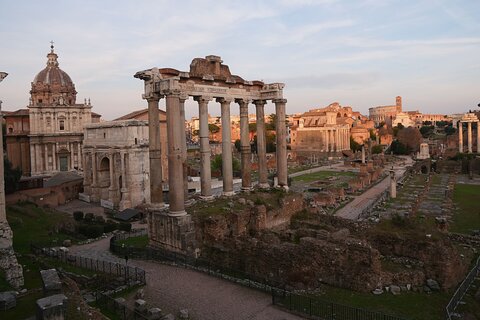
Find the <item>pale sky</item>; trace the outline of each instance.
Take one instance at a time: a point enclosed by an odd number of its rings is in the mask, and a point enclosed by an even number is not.
[[[132,77],[136,71],[157,67],[170,67],[187,72],[192,58],[219,55],[232,72],[246,79],[286,83],[284,95],[287,100],[287,114],[325,106],[335,101],[368,115],[368,107],[393,104],[397,95],[403,96],[404,109],[419,110],[425,113],[456,113],[475,108],[480,101],[480,0],[428,0],[361,0],[343,1],[337,0],[217,1],[128,1],[124,0],[100,1],[14,1],[0,0],[0,70],[10,74],[0,85],[0,95],[5,111],[27,107],[31,80],[45,67],[51,39],[55,42],[55,50],[59,57],[60,68],[69,74],[76,86],[78,103],[90,97],[94,112],[100,113],[106,121],[147,106],[142,98],[143,82]],[[187,117],[197,116],[199,107],[191,100],[187,105]],[[210,114],[219,114],[219,103],[210,103]],[[274,112],[271,104],[266,111]],[[237,105],[232,114],[238,113]]]

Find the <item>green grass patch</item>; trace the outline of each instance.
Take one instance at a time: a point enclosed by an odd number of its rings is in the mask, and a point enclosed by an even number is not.
[[[14,233],[14,237],[13,244],[15,251],[24,254],[30,252],[30,243],[33,242],[37,245],[46,246],[62,245],[63,240],[68,239],[75,240],[75,238],[67,234],[61,232],[62,225],[66,224],[73,223],[73,219],[70,215],[49,209],[45,209],[38,207],[34,204],[30,203],[22,203],[7,207],[7,218]]]
[[[395,296],[389,293],[385,293],[377,296],[370,293],[363,293],[355,292],[350,290],[326,286],[325,293],[317,295],[316,297],[341,304],[359,308],[383,313],[413,320],[434,320],[443,319],[445,306],[448,302],[451,296],[449,293],[433,293],[429,294],[410,292],[403,292],[399,295]]]
[[[122,245],[137,248],[146,248],[148,244],[148,235],[141,235],[143,236],[132,237],[122,240],[115,242],[119,245]]]
[[[311,182],[319,180],[323,180],[334,177],[352,177],[356,175],[356,173],[347,171],[321,171],[313,173],[309,173],[299,176],[291,178],[296,182]]]
[[[480,185],[456,184],[454,190],[454,194],[453,196],[454,202],[458,210],[456,210],[453,216],[453,222],[449,227],[449,231],[461,233],[470,234],[472,230],[480,229],[480,203],[479,199],[480,191]]]
[[[5,311],[0,311],[0,319],[10,319],[14,320],[19,319],[17,320],[25,319],[29,318],[35,315],[36,309],[36,300],[37,300],[43,297],[43,292],[39,291],[28,293],[28,294],[18,299],[17,300],[15,308]]]

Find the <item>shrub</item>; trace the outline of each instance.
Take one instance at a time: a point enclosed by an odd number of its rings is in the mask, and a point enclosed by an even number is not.
[[[121,222],[118,227],[118,229],[123,231],[130,232],[132,228],[132,227],[131,223],[129,223]]]
[[[84,220],[87,222],[92,222],[94,218],[94,214],[92,213],[86,213],[84,217]]]
[[[104,233],[108,233],[113,231],[119,228],[119,224],[111,220],[107,220],[107,221],[104,225]]]
[[[84,217],[84,213],[81,211],[74,211],[73,214],[74,219],[77,221],[79,221],[83,219]]]
[[[95,216],[94,217],[94,221],[99,223],[104,224],[105,222],[105,218],[104,220],[103,216],[97,215]]]
[[[96,238],[102,235],[104,231],[104,227],[101,225],[94,225],[82,224],[78,226],[78,233],[79,233],[89,238]]]

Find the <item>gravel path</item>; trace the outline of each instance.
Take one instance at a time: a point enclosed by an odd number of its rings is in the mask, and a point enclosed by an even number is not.
[[[199,320],[297,320],[304,319],[288,313],[274,307],[271,303],[270,295],[195,271],[179,267],[170,266],[154,262],[131,259],[127,264],[143,268],[146,272],[145,300],[152,306],[156,306],[168,312],[175,314],[181,309],[185,308],[189,310],[192,319]],[[71,253],[89,257],[103,259],[108,261],[125,263],[125,261],[111,254],[108,249],[110,239],[103,239],[96,242],[80,246],[74,246],[69,249]]]

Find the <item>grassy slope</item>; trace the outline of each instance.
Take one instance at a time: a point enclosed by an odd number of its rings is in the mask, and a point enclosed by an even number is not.
[[[480,229],[480,185],[455,184],[454,193],[454,202],[458,209],[453,216],[453,222],[448,230],[454,232],[470,234],[472,230]]]

